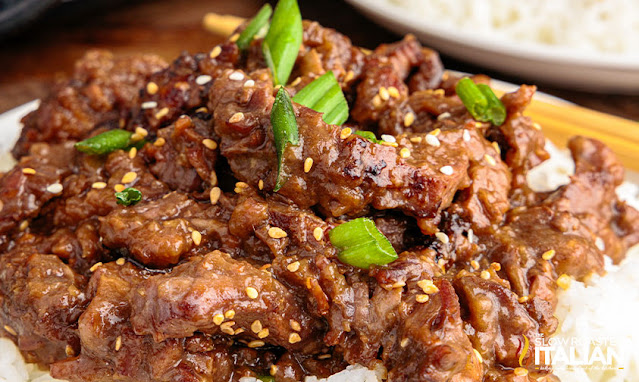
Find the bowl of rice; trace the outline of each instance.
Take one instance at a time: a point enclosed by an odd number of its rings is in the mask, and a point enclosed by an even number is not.
[[[375,21],[398,33],[413,33],[427,44],[448,55],[482,65],[509,74],[519,76],[528,81],[539,81],[580,90],[639,94],[639,3],[631,0],[543,0],[531,2],[500,0],[346,0]]]

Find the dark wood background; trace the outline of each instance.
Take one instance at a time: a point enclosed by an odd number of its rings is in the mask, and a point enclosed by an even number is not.
[[[222,37],[210,34],[202,28],[201,21],[204,14],[211,11],[248,17],[254,14],[264,1],[254,0],[153,0],[121,1],[111,0],[99,7],[90,10],[71,3],[50,11],[36,23],[0,41],[0,113],[33,99],[44,96],[57,77],[63,76],[72,70],[74,62],[87,50],[93,48],[104,48],[119,54],[156,53],[170,60],[184,50],[192,52],[205,51],[221,41]],[[304,18],[317,20],[348,35],[356,44],[371,48],[381,43],[397,40],[398,36],[367,20],[342,0],[299,0]],[[555,88],[546,84],[537,84],[541,90],[564,98],[584,106],[633,119],[639,120],[639,96],[627,96],[611,94],[592,94]],[[443,56],[443,61],[448,68],[476,73],[483,72],[497,78],[519,83],[532,83],[526,79],[510,77]]]

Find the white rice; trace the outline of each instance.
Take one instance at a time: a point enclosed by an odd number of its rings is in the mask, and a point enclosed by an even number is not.
[[[623,356],[612,369],[600,370],[581,367],[555,367],[555,372],[563,382],[626,382],[639,381],[639,351],[633,344],[639,343],[639,326],[636,321],[639,311],[639,279],[636,275],[639,268],[639,245],[630,251],[626,260],[619,266],[614,266],[608,261],[606,265],[608,275],[604,277],[594,276],[587,285],[574,281],[569,289],[559,293],[559,304],[556,315],[561,324],[556,334],[552,338],[559,341],[573,341],[579,339],[607,338],[614,342],[605,341],[607,345]],[[8,339],[0,338],[0,382],[52,382],[57,381],[34,365],[25,363],[16,346]],[[552,145],[548,145],[552,158],[529,173],[528,182],[536,191],[547,191],[552,190],[569,181],[569,175],[574,172],[574,164],[566,152],[559,150]],[[359,365],[354,365],[325,379],[308,376],[304,382],[377,382],[382,380],[383,369],[373,371]],[[616,190],[620,197],[639,209],[639,185],[626,182]],[[242,378],[240,382],[261,382],[253,378]],[[602,350],[605,354],[608,346],[603,346]]]
[[[601,52],[616,54],[637,55],[639,48],[639,2],[635,0],[533,0],[529,1],[513,0],[384,0],[422,16],[427,23],[453,28],[477,35],[488,37],[494,41],[526,42],[568,48],[576,51]]]

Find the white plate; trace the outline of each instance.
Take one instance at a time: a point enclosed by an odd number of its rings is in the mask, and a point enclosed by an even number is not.
[[[564,48],[531,43],[523,43],[497,40],[448,26],[430,22],[416,12],[412,12],[393,4],[388,0],[345,0],[376,22],[400,34],[413,33],[427,45],[451,56],[500,71],[511,74],[573,89],[603,92],[621,92],[631,94],[639,94],[639,58],[621,55],[609,56],[601,54],[569,51]]]

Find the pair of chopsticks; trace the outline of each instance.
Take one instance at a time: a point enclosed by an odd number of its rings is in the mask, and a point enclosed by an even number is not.
[[[581,135],[591,137],[600,140],[612,149],[627,168],[639,172],[639,123],[626,119],[614,116],[571,104],[556,104],[534,99],[525,113],[542,126],[545,136],[560,147],[565,147],[569,138],[576,135]],[[221,15],[214,13],[207,13],[203,20],[204,27],[213,33],[228,37],[245,19],[229,15]]]

